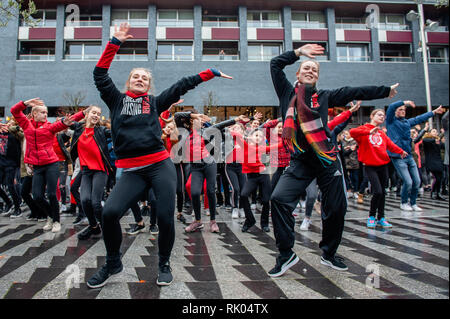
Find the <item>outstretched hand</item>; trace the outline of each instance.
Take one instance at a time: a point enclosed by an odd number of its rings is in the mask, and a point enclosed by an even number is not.
[[[68,113],[66,117],[64,117],[63,122],[65,125],[69,127],[70,126],[75,122],[74,117],[76,115],[71,115],[70,117]]]
[[[359,110],[360,107],[362,102],[361,100],[357,101],[355,105],[353,102],[350,102],[351,109],[350,107],[349,111],[351,111],[353,113]]]
[[[172,108],[175,107],[180,104],[184,102],[184,99],[179,99],[179,100],[171,105],[168,109],[169,112],[171,112]]]
[[[9,126],[8,124],[0,123],[0,133],[4,133],[8,132]]]
[[[216,76],[221,77],[228,79],[234,79],[231,76],[227,75],[219,70],[212,68],[210,69],[212,73]]]
[[[255,120],[261,120],[263,118],[263,114],[260,112],[256,112],[253,117]]]
[[[248,123],[250,120],[247,116],[242,114],[235,118],[235,121],[236,123],[241,122]]]
[[[445,108],[441,107],[443,106],[441,104],[438,108],[433,111],[434,114],[442,114],[446,111]]]
[[[399,85],[399,83],[395,83],[397,84],[392,85],[390,88],[389,98],[393,98],[397,93],[397,90],[396,90]]]
[[[118,29],[116,24],[115,26],[115,31],[113,36],[123,43],[129,39],[133,39],[133,35],[129,34],[128,33],[130,29],[130,25],[127,23],[121,23],[119,29]]]
[[[404,100],[404,105],[407,106],[409,105],[410,106],[413,108],[417,107],[416,106],[414,102],[409,100],[405,101]]]
[[[297,56],[301,56],[301,55],[314,59],[315,57],[316,56],[325,54],[324,53],[325,48],[320,45],[316,44],[306,44],[295,50]]]

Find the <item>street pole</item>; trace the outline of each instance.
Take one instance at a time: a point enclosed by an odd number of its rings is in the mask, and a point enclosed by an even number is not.
[[[424,15],[423,10],[423,5],[421,1],[417,1],[418,10],[419,16],[419,22],[421,37],[422,52],[425,84],[426,95],[427,109],[427,113],[432,111],[431,101],[430,88],[429,78],[428,63],[428,55],[427,46],[424,27],[425,27]],[[433,127],[433,121],[431,117],[429,120],[430,129],[434,128]]]

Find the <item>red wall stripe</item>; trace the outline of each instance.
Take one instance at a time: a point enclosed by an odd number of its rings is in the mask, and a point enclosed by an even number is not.
[[[444,44],[448,44],[449,42],[449,32],[427,32],[427,35],[428,43]]]
[[[74,31],[74,39],[101,39],[102,37],[102,28],[92,28],[88,27],[90,28],[75,28]]]
[[[328,30],[322,29],[301,29],[301,40],[312,41],[328,41]]]
[[[388,42],[405,42],[410,43],[413,41],[412,38],[412,32],[410,31],[386,31],[387,41]]]
[[[366,30],[344,30],[344,37],[345,41],[355,41],[370,42],[371,40],[371,38],[370,31]]]
[[[56,37],[56,28],[30,28],[29,31],[29,39],[37,40],[38,39],[55,39]]]
[[[284,29],[275,29],[263,28],[259,28],[255,31],[257,31],[257,40],[284,40]]]
[[[239,40],[240,38],[240,29],[238,28],[212,28],[211,31],[211,38],[214,40]]]
[[[166,28],[166,39],[194,39],[194,28]]]

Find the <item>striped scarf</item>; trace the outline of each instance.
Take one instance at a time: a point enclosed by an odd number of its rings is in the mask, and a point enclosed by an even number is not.
[[[290,103],[286,116],[282,135],[284,143],[291,153],[304,153],[307,145],[300,145],[296,138],[299,126],[302,131],[309,145],[310,145],[321,162],[323,166],[329,165],[335,161],[337,152],[335,148],[328,140],[319,112],[314,108],[318,107],[317,98],[318,96],[315,90],[302,84],[296,84],[296,93]],[[313,109],[307,106],[305,102],[305,96],[308,92],[307,101],[308,105],[313,102]]]

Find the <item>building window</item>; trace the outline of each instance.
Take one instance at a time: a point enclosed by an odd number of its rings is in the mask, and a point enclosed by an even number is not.
[[[248,61],[269,61],[273,58],[281,54],[282,47],[282,43],[271,43],[249,43],[248,48]]]
[[[192,10],[159,10],[157,16],[157,26],[166,27],[193,27],[193,23],[194,17]]]
[[[20,41],[19,44],[18,60],[29,61],[55,61],[55,41]]]
[[[428,46],[429,54],[429,63],[449,63],[449,47],[447,46],[430,46],[432,45]]]
[[[380,46],[380,60],[383,62],[412,62],[411,47],[409,44],[401,44],[381,43]]]
[[[111,17],[111,25],[115,25],[119,26],[122,23],[129,23],[130,26],[135,27],[148,27],[148,15],[147,10],[112,10]]]
[[[102,25],[102,15],[101,13],[89,14],[82,14],[81,12],[79,21],[72,20],[66,21],[65,22],[66,27],[68,25],[68,21],[72,25],[78,23],[77,28],[78,26],[83,27],[101,27]],[[66,11],[66,19],[68,18],[67,17],[73,13],[71,12],[67,13]]]
[[[85,42],[67,41],[65,49],[65,60],[69,60],[88,61],[97,60],[101,57],[102,49],[101,42]]]
[[[282,27],[281,16],[279,12],[266,12],[256,11],[252,11],[247,13],[247,26],[249,27],[264,28],[278,28]]]
[[[203,53],[202,61],[239,61],[239,45],[237,41],[203,41]]]
[[[2,106],[0,108],[0,118],[1,116],[0,122],[4,123],[3,122],[3,118],[5,115],[5,108],[6,107]]]
[[[406,24],[404,15],[400,14],[380,14],[379,20],[378,29],[383,30],[408,30],[410,29],[409,25]]]
[[[194,61],[193,54],[193,42],[158,42],[157,49],[157,60],[164,61]]]
[[[315,59],[319,61],[328,61],[329,59],[329,55],[327,42],[318,42],[307,41],[303,42],[293,42],[293,48],[296,49],[306,44],[312,43],[320,45],[325,49],[323,55],[318,56],[317,55]]]
[[[363,18],[343,17],[336,17],[336,29],[356,29],[363,30],[367,29],[367,26]]]
[[[120,48],[115,57],[115,60],[122,61],[148,61],[148,41],[132,41],[128,40],[120,46]]]
[[[39,22],[36,23],[35,27],[56,27],[56,10],[36,10],[38,11],[34,14],[32,16],[33,19],[39,19]],[[21,18],[21,26],[28,26]]]
[[[337,62],[366,62],[370,61],[369,49],[368,44],[337,44]]]
[[[324,13],[320,12],[292,12],[292,27],[295,28],[316,29],[319,28],[327,28],[326,19]]]
[[[218,16],[204,15],[202,18],[202,25],[206,27],[225,27],[223,28],[230,27],[239,27],[238,18],[237,16]]]

